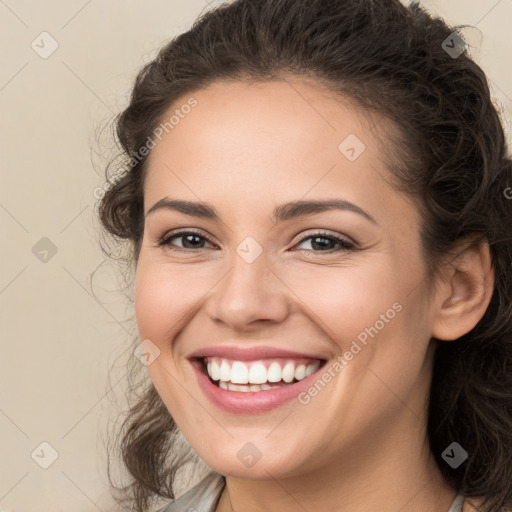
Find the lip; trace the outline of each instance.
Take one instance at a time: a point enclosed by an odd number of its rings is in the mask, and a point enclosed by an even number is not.
[[[221,357],[232,360],[247,361],[277,358],[304,359],[304,358],[325,360],[325,356],[314,354],[302,353],[269,346],[265,346],[246,348],[235,346],[211,346],[199,350],[191,354],[188,358]]]
[[[241,392],[226,390],[221,388],[212,382],[207,374],[202,371],[203,366],[202,355],[190,360],[198,379],[199,384],[206,397],[216,406],[222,410],[230,413],[241,414],[252,414],[263,413],[277,408],[294,399],[297,399],[298,395],[308,389],[311,385],[318,377],[319,372],[321,372],[327,361],[324,358],[320,367],[313,373],[309,376],[295,383],[269,390],[253,392]],[[322,359],[318,357],[312,357],[315,359]],[[273,349],[273,353],[279,352]],[[228,355],[224,351],[223,355]]]

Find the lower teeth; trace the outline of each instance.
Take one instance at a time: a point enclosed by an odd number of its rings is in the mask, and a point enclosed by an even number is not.
[[[256,392],[263,391],[286,386],[293,384],[298,381],[295,380],[290,383],[285,383],[281,381],[280,383],[251,384],[234,384],[230,382],[221,381],[215,382],[220,388],[231,391],[246,392]]]

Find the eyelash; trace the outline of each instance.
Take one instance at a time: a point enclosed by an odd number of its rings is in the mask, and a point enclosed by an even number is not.
[[[309,253],[315,253],[313,254],[325,253],[330,254],[338,252],[350,252],[356,250],[355,245],[342,238],[326,232],[319,232],[307,235],[306,235],[297,242],[298,245],[309,239],[321,238],[330,240],[335,242],[342,247],[338,249],[332,249],[324,251],[319,251],[304,249],[298,249]],[[187,235],[195,235],[208,241],[210,244],[215,245],[210,238],[198,232],[192,230],[182,231],[166,235],[158,240],[158,246],[171,246],[171,241],[175,239],[184,237]],[[178,248],[174,248],[170,250],[192,253],[196,253],[205,248],[194,249]]]

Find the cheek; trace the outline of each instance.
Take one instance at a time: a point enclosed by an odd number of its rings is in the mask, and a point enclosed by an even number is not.
[[[175,333],[191,314],[197,306],[201,298],[208,291],[208,283],[203,280],[196,274],[186,269],[171,268],[162,263],[154,262],[141,258],[137,270],[135,281],[135,310],[137,322],[141,339],[149,338],[162,349],[169,347],[169,341],[173,339]]]
[[[343,268],[323,267],[298,275],[290,271],[283,279],[292,288],[294,295],[300,299],[301,309],[319,329],[337,345],[338,365],[332,367],[334,384],[331,389],[344,398],[339,402],[347,404],[351,402],[350,396],[358,397],[361,404],[366,401],[364,410],[377,412],[395,399],[381,379],[402,396],[407,394],[421,370],[429,340],[427,307],[423,286],[418,286],[418,277],[421,273],[421,263],[414,267],[412,254],[408,264],[398,258],[382,258],[373,264],[347,266]],[[321,408],[321,399],[316,404]]]
[[[199,280],[192,283],[190,272],[176,269],[156,261],[141,251],[135,278],[135,311],[140,340],[150,339],[158,348],[161,354],[147,368],[150,378],[167,408],[177,423],[187,432],[192,427],[187,424],[188,415],[182,411],[190,409],[190,396],[183,392],[184,377],[183,372],[183,361],[173,342],[186,323],[199,299],[206,292],[198,289]]]
[[[302,312],[344,350],[347,344],[376,323],[379,330],[391,322],[382,323],[381,314],[388,320],[393,320],[398,313],[396,309],[401,309],[397,302],[402,303],[404,299],[404,288],[403,278],[388,262],[371,265],[356,265],[343,267],[321,267],[300,273],[289,270],[282,278],[293,291]]]

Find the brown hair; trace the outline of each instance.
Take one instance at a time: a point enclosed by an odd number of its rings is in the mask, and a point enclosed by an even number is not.
[[[105,174],[111,185],[99,203],[99,218],[108,235],[129,241],[132,261],[137,262],[143,231],[143,189],[147,157],[134,161],[133,157],[147,141],[171,105],[181,97],[208,86],[216,80],[276,80],[288,73],[311,79],[394,121],[401,134],[401,140],[392,140],[396,158],[391,169],[399,189],[415,198],[422,215],[421,245],[433,276],[439,267],[440,257],[450,253],[457,242],[468,239],[489,242],[496,283],[488,309],[474,329],[454,342],[440,342],[436,352],[428,411],[428,439],[434,456],[446,481],[470,497],[483,497],[482,511],[495,512],[512,505],[512,203],[506,196],[512,185],[512,162],[507,153],[503,127],[493,105],[484,71],[465,53],[455,57],[447,52],[445,43],[457,30],[425,12],[416,2],[407,8],[397,0],[234,0],[202,15],[190,30],[173,39],[138,73],[129,104],[116,121],[117,137],[126,158],[122,177]],[[154,387],[150,383],[133,403],[120,430],[122,459],[133,480],[121,490],[137,511],[145,511],[156,496],[174,498],[175,473],[185,462],[177,443],[177,427]],[[454,470],[441,457],[442,452],[454,441],[466,449],[469,458]]]

